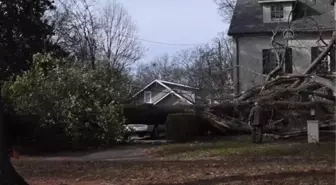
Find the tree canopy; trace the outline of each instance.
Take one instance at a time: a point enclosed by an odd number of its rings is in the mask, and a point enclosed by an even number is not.
[[[34,53],[45,51],[53,49],[61,49],[56,47],[55,47],[47,40],[53,33],[52,27],[44,17],[46,11],[54,9],[53,2],[49,0],[32,0],[28,1],[16,0],[1,0],[0,3],[0,58],[0,79],[6,79],[10,76],[21,72],[28,69],[32,61]]]

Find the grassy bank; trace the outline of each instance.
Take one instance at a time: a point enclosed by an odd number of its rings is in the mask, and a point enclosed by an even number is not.
[[[159,147],[154,150],[154,153],[158,156],[164,159],[173,160],[188,160],[203,159],[216,158],[218,159],[226,157],[284,157],[293,156],[312,159],[334,159],[335,155],[335,142],[328,142],[317,144],[311,144],[298,142],[292,143],[273,143],[257,144],[253,144],[248,141],[219,141],[214,143],[204,142],[191,143],[177,144],[172,144]]]

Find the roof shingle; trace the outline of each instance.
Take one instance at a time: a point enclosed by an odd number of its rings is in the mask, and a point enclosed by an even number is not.
[[[263,23],[263,13],[262,6],[258,2],[258,0],[237,0],[234,12],[232,18],[228,33],[228,35],[246,34],[255,33],[265,33],[272,32],[276,27],[280,31],[290,28],[287,22],[277,23]],[[315,32],[324,30],[325,31],[332,31],[334,28],[334,19],[333,6],[330,5],[329,0],[318,0],[312,5],[305,5],[306,0],[298,0],[296,6],[295,12],[291,26],[291,28],[296,32]]]

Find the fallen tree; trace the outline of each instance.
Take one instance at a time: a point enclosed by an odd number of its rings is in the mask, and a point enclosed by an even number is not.
[[[327,74],[320,74],[316,72],[325,57],[331,54],[333,49],[335,49],[335,34],[334,32],[325,50],[319,54],[319,55],[303,73],[304,74],[280,74],[278,73],[282,67],[283,61],[278,62],[280,65],[269,74],[264,84],[255,86],[238,95],[232,99],[217,105],[206,108],[205,111],[209,112],[214,115],[221,118],[215,118],[218,119],[227,120],[233,117],[236,121],[231,120],[231,124],[227,121],[225,122],[226,130],[235,129],[234,124],[237,124],[237,119],[242,124],[246,125],[248,114],[254,103],[256,101],[260,102],[265,109],[272,113],[269,117],[269,123],[278,124],[298,124],[305,125],[305,121],[310,118],[310,110],[313,109],[316,111],[316,117],[313,119],[318,119],[323,121],[328,120],[328,124],[333,124],[335,121],[336,84],[335,80],[336,78],[335,73]],[[274,136],[277,138],[284,138],[281,136]],[[276,111],[276,115],[272,114]]]
[[[170,109],[189,112],[195,112],[199,115],[208,120],[210,124],[224,134],[240,132],[250,132],[247,117],[255,101],[259,101],[263,107],[267,110],[269,127],[276,127],[279,132],[288,131],[288,127],[305,127],[307,119],[311,119],[310,110],[315,109],[317,118],[323,122],[327,120],[331,125],[335,120],[336,84],[335,81],[336,77],[334,73],[326,74],[320,74],[316,71],[322,64],[324,57],[331,54],[331,50],[335,48],[335,34],[333,34],[331,39],[327,46],[325,51],[321,52],[320,54],[302,74],[286,74],[280,73],[285,62],[283,61],[278,62],[280,65],[270,72],[267,76],[264,84],[257,85],[234,97],[226,100],[217,105],[209,106],[205,104],[189,105],[159,106],[153,106],[157,108],[169,110]],[[276,57],[278,61],[281,57]]]

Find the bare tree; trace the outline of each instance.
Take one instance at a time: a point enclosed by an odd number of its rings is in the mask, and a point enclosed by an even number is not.
[[[138,40],[137,35],[136,28],[130,17],[124,8],[120,4],[115,1],[110,1],[103,9],[103,13],[100,19],[101,31],[102,31],[101,38],[102,59],[108,61],[111,67],[115,69],[122,70],[141,58],[142,54],[142,49],[141,45]]]
[[[328,43],[323,40],[322,36],[324,32],[320,27],[318,22],[310,17],[304,17],[303,22],[305,18],[315,22],[316,28],[319,32],[319,36],[316,41],[323,46],[323,50],[301,74],[286,74],[286,55],[291,54],[286,52],[288,46],[288,42],[282,38],[282,29],[276,26],[270,39],[270,47],[275,57],[271,59],[277,64],[268,74],[259,74],[265,79],[265,83],[251,87],[234,98],[217,106],[209,108],[210,112],[216,112],[218,117],[217,120],[229,120],[226,125],[231,125],[226,128],[226,131],[236,127],[231,118],[236,116],[236,119],[245,120],[251,107],[255,101],[260,101],[262,105],[276,113],[277,116],[270,116],[270,123],[279,124],[284,122],[278,120],[285,120],[289,123],[304,123],[312,108],[319,112],[320,117],[318,119],[332,125],[336,118],[334,113],[336,100],[335,96],[336,92],[335,74],[323,74],[319,72],[319,68],[324,68],[325,57],[329,56],[334,59],[335,41],[335,32]],[[222,10],[226,18],[230,12],[225,10],[233,10],[229,0],[218,0],[214,1],[219,5],[219,9]],[[289,15],[288,22],[288,30],[292,29],[292,22]],[[299,51],[306,46],[293,46]],[[302,98],[302,94],[310,95],[311,98]],[[233,66],[241,69],[245,66]],[[251,73],[255,73],[248,69],[244,69]],[[295,61],[290,65],[294,64],[295,68]],[[297,9],[294,6],[293,10]],[[258,61],[260,66],[260,61]],[[230,113],[235,112],[235,114]]]
[[[137,31],[135,26],[127,12],[121,5],[115,1],[107,2],[109,3],[103,6],[102,11],[98,11],[100,8],[95,5],[95,1],[91,0],[72,0],[68,1],[62,0],[58,0],[58,8],[55,13],[55,29],[56,35],[54,40],[74,56],[76,59],[84,64],[89,61],[92,68],[96,68],[96,63],[101,60],[109,62],[109,67],[118,70],[123,70],[131,64],[141,58],[142,54],[142,47],[137,37]]]
[[[180,62],[185,66],[189,81],[189,85],[197,86],[198,88],[210,97],[219,101],[224,101],[231,94],[233,90],[232,77],[232,58],[229,45],[230,41],[221,34],[208,44],[201,46],[195,48],[190,51],[185,51],[180,54]]]
[[[92,68],[94,69],[96,66],[97,55],[98,51],[99,37],[99,28],[98,19],[95,12],[94,2],[86,0],[81,0],[77,1],[73,0],[68,1],[58,0],[58,9],[55,15],[60,18],[58,24],[55,25],[55,38],[59,44],[74,56],[78,60],[83,63],[89,61]]]
[[[230,49],[230,41],[222,33],[220,35],[207,44],[192,48],[183,50],[170,57],[167,54],[156,58],[150,63],[140,65],[137,70],[137,78],[141,83],[139,84],[144,85],[155,79],[160,79],[185,84],[199,88],[204,101],[206,97],[220,101],[224,101],[233,92],[232,75],[232,59]]]
[[[226,21],[230,20],[232,16],[234,9],[236,1],[237,0],[214,0],[214,2],[218,5],[218,9],[219,13],[224,19]]]
[[[179,83],[183,83],[183,84],[187,83],[187,79],[185,75],[186,73],[186,69],[174,60],[174,57],[171,57],[167,54],[163,54],[165,55],[159,56],[154,59],[149,63],[144,63],[138,66],[136,73],[136,81],[137,79],[139,85],[145,85],[152,81],[156,79],[158,79]]]

